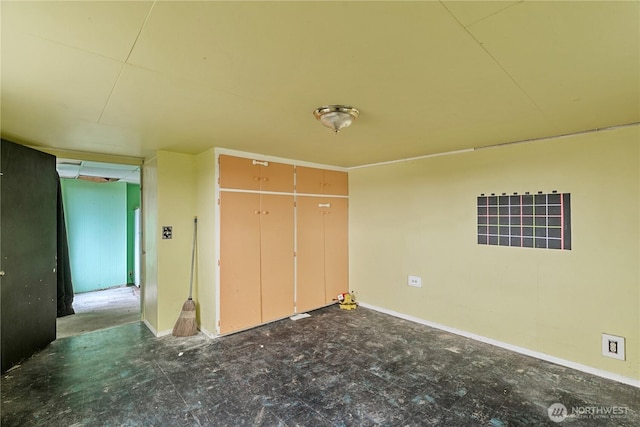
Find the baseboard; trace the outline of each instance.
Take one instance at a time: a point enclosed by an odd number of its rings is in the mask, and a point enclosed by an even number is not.
[[[172,329],[159,332],[145,319],[143,322],[146,326],[152,333],[155,337],[160,337],[168,335],[172,333]]]
[[[632,386],[640,388],[640,380],[635,379],[624,376],[577,363],[539,352],[482,336],[422,319],[416,317],[380,307],[362,302],[358,302],[360,306],[389,315],[451,333],[509,350],[518,353],[563,366],[594,375]]]
[[[157,332],[153,326],[145,319],[143,319],[143,322],[147,328],[151,331],[154,336],[157,336]]]
[[[219,337],[219,335],[215,333],[209,331],[203,328],[199,328],[199,331],[209,338],[214,339]]]
[[[166,336],[171,334],[173,330],[167,330],[159,332],[145,319],[143,322],[147,328],[151,331],[153,335],[159,338],[160,337]],[[214,339],[219,337],[220,336],[216,334],[209,331],[205,329],[199,328],[199,331],[209,338]]]

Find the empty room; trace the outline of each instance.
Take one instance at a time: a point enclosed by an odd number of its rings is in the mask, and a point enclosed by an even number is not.
[[[1,426],[516,426],[524,425],[637,426],[640,420],[640,1],[524,1],[1,1],[0,311],[2,363]],[[102,277],[117,269],[117,283],[135,285],[134,320],[89,329],[69,296],[87,289],[82,277]],[[90,180],[122,189],[121,209],[112,202],[93,207],[92,216],[74,218],[67,191],[88,184],[63,181],[61,166],[102,165]],[[128,202],[126,174],[140,171],[136,203]],[[95,238],[84,231],[114,222],[120,225]],[[59,329],[60,315],[83,333],[67,334]],[[90,263],[94,252],[103,254],[101,263]]]

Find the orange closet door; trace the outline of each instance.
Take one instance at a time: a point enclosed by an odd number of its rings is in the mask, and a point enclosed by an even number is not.
[[[238,189],[259,190],[261,183],[261,166],[253,163],[252,159],[238,157],[225,155],[219,155],[220,179],[220,187],[225,188]]]
[[[348,175],[346,172],[313,168],[308,167],[298,166],[296,169],[296,191],[300,193],[313,194],[342,195],[348,195]]]
[[[298,193],[315,194],[324,194],[324,174],[322,169],[298,166],[296,168],[296,190]]]
[[[260,191],[285,192],[293,192],[294,188],[294,169],[293,165],[225,155],[219,155],[220,175],[220,188],[241,189]]]
[[[220,333],[227,333],[257,325],[261,323],[261,310],[260,253],[260,194],[244,193],[220,192],[220,199]]]
[[[326,210],[324,216],[324,235],[325,267],[325,303],[329,304],[336,298],[338,294],[349,291],[348,274],[348,199],[344,198],[326,198],[322,201],[331,205]]]
[[[348,174],[345,172],[329,170],[324,170],[324,194],[337,195],[348,195]]]
[[[293,165],[274,162],[268,162],[268,166],[260,166],[261,180],[261,191],[284,192],[292,193],[294,190],[294,169]]]
[[[262,194],[260,219],[261,225],[260,237],[262,296],[262,323],[289,316],[294,313],[294,199],[292,195],[272,195]]]
[[[316,197],[299,196],[296,200],[297,210],[297,249],[296,253],[297,267],[296,296],[296,312],[300,313],[321,307],[325,304],[324,267],[325,263],[324,236],[324,226],[323,218],[325,209],[319,207],[323,202],[322,198]]]

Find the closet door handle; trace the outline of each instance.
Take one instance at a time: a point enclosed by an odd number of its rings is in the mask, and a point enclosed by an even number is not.
[[[329,203],[322,203],[318,204],[318,207],[320,208],[324,207],[326,208],[330,208],[331,206],[331,204]]]
[[[253,160],[252,163],[254,165],[259,165],[267,167],[269,165],[268,161],[263,161]]]
[[[260,211],[256,210],[254,210],[254,214],[260,214]]]
[[[261,214],[265,214],[265,215],[270,213],[267,211],[262,211]]]

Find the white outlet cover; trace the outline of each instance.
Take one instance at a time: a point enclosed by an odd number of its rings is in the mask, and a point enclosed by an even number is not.
[[[608,334],[602,333],[602,355],[605,356],[620,360],[625,360],[625,338]]]
[[[421,278],[420,276],[410,276],[412,275],[408,276],[408,286],[415,287],[422,287]]]

